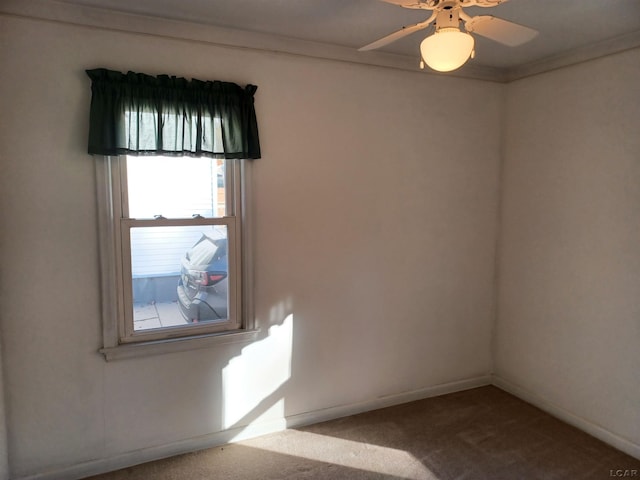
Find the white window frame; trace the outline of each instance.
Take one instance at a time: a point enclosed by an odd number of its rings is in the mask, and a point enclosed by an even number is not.
[[[225,176],[227,213],[225,217],[201,219],[129,219],[126,195],[126,157],[97,157],[96,162],[102,295],[103,346],[99,351],[109,360],[208,347],[215,344],[251,341],[257,337],[253,313],[252,290],[252,252],[250,239],[249,202],[250,169],[246,160],[225,160]],[[230,280],[235,282],[234,286],[229,288],[229,320],[223,323],[215,322],[176,327],[134,331],[132,314],[131,263],[129,240],[129,229],[138,226],[180,226],[184,225],[226,225],[228,234]]]

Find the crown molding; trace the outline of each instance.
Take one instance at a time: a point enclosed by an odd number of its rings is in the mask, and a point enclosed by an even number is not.
[[[501,83],[506,83],[635,48],[640,47],[640,30],[591,45],[515,67],[506,69],[469,63],[454,72],[440,73],[426,69],[420,71],[417,57],[374,51],[361,52],[353,48],[248,31],[214,26],[206,24],[131,13],[69,3],[63,0],[1,0],[0,5],[0,14],[65,24],[81,27],[154,36],[208,44],[224,48],[241,49],[309,57],[324,60],[396,69],[431,76],[440,76],[471,79]]]
[[[545,58],[516,67],[508,69],[504,72],[504,81],[507,83],[525,78],[593,60],[599,58],[619,53],[640,47],[640,31],[636,31],[615,37],[593,44],[568,51],[561,54]]]
[[[0,14],[31,19],[104,30],[147,35],[204,43],[224,48],[243,49],[308,57],[319,59],[396,69],[427,75],[446,76],[498,82],[504,82],[504,76],[502,70],[490,67],[474,65],[467,65],[453,73],[445,74],[419,69],[419,58],[376,51],[360,52],[353,48],[248,31],[214,26],[206,24],[142,15],[68,3],[58,0],[1,0],[0,5]]]

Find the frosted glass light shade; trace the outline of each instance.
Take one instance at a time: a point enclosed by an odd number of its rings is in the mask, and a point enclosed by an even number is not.
[[[474,48],[474,38],[469,34],[461,31],[457,28],[453,27],[451,28],[441,28],[432,35],[427,37],[421,42],[420,49],[423,60],[429,67],[437,71],[446,72],[454,70],[460,67],[468,60],[472,53]]]

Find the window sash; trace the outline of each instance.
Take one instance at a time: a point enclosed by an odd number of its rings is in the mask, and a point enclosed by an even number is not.
[[[198,159],[160,156],[123,156],[121,161],[125,165],[120,170],[120,184],[127,188],[123,191],[121,202],[121,218],[131,218],[152,219],[157,213],[167,218],[190,218],[195,214],[200,214],[206,217],[220,217],[234,215],[234,197],[228,195],[238,188],[233,181],[235,177],[233,165],[240,161],[213,159],[202,157]],[[206,190],[198,195],[200,201],[187,205],[179,205],[182,215],[167,205],[167,194],[163,191],[162,205],[154,205],[151,211],[148,204],[141,207],[141,198],[134,199],[128,198],[132,178],[134,188],[141,186],[140,183],[155,182],[154,178],[147,175],[141,180],[140,168],[147,167],[152,164],[163,166],[164,161],[175,162],[169,168],[177,170],[183,168],[180,172],[170,178],[171,182],[187,182],[195,175],[199,176],[198,182],[206,178],[203,167],[206,167],[206,175],[213,174],[212,169],[217,168],[217,162],[224,162],[224,185],[225,195],[224,208],[222,213],[218,211],[220,206],[216,201],[218,187],[217,183],[212,189],[210,183],[199,183],[197,187],[189,184],[188,189],[178,192],[183,195],[190,195],[194,188]],[[160,176],[157,180],[158,187],[166,187],[167,178]],[[151,189],[150,196],[154,197],[163,188]],[[212,212],[207,212],[203,204],[211,202]],[[192,163],[202,160],[208,163]],[[133,204],[133,213],[130,206]],[[139,162],[146,164],[141,166]],[[185,162],[183,166],[178,164]]]
[[[121,276],[121,284],[119,290],[122,296],[121,308],[119,319],[120,342],[125,343],[156,340],[233,330],[240,329],[239,314],[241,310],[239,291],[241,284],[239,245],[237,229],[238,223],[236,218],[228,216],[222,218],[141,220],[122,218],[120,223]],[[140,227],[197,226],[222,225],[227,226],[228,262],[228,313],[226,321],[199,323],[145,330],[134,331],[132,276],[130,232],[132,228]]]
[[[105,356],[119,356],[111,350],[121,345],[144,345],[144,342],[170,340],[178,338],[194,338],[209,334],[226,334],[244,331],[253,333],[253,301],[245,287],[251,283],[249,240],[242,226],[247,223],[246,211],[243,206],[247,199],[245,165],[238,160],[229,160],[225,170],[227,216],[215,218],[141,220],[128,218],[123,215],[127,210],[126,157],[107,157],[100,160],[97,172],[99,197],[101,266],[103,281],[103,332]],[[189,325],[151,330],[133,331],[133,308],[131,284],[131,255],[129,241],[129,229],[136,226],[216,225],[226,225],[228,229],[229,290],[228,322],[219,323]],[[126,313],[130,307],[132,313]]]

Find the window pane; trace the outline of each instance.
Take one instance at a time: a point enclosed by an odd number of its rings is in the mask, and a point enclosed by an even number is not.
[[[161,215],[167,218],[190,218],[196,214],[206,217],[221,217],[226,214],[225,201],[225,160],[205,158],[177,157],[156,157],[152,156],[130,157],[126,158],[127,166],[128,200],[129,210],[128,217],[142,219]]]
[[[133,305],[134,311],[134,331],[205,322],[226,321],[228,313],[228,259],[227,252],[228,240],[227,227],[223,225],[207,226],[134,227],[130,231]]]

